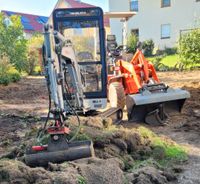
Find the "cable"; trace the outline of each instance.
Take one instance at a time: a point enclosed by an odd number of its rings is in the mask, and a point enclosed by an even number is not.
[[[66,101],[70,107],[76,117],[78,121],[78,127],[76,133],[74,135],[69,141],[70,142],[74,141],[80,131],[81,127],[81,124],[80,119],[77,113],[73,107],[71,105],[69,101],[66,97],[65,95]]]
[[[70,103],[68,99],[67,98],[65,91],[66,91],[65,88],[64,81],[68,87],[68,84],[66,79],[65,77],[67,76],[64,76],[65,80],[62,80],[62,81],[61,85],[63,94],[67,103],[71,110],[77,118],[78,122],[78,126],[77,130],[74,135],[70,140],[67,141],[70,142],[74,141],[80,131],[81,127],[81,124],[80,119],[76,111]],[[61,63],[61,53],[57,53],[58,55],[59,68],[61,72],[62,71],[64,70],[61,68],[62,61]],[[63,72],[66,73],[66,71]],[[73,64],[72,66],[74,67]]]
[[[48,112],[46,120],[43,128],[41,129],[43,130],[39,130],[37,134],[37,142],[41,143],[39,142],[41,142],[41,137],[44,135],[46,128],[48,122],[50,117],[51,105],[52,105],[51,102],[51,92],[49,87],[50,85],[49,77],[47,75],[47,83],[48,97],[49,104],[48,107]]]

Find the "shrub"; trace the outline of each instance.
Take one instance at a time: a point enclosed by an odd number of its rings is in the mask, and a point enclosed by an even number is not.
[[[8,75],[1,76],[0,74],[0,84],[4,85],[8,85],[11,81],[11,80]]]
[[[142,48],[144,51],[144,55],[148,57],[153,55],[154,43],[152,39],[148,40],[147,40],[142,43]]]
[[[177,54],[177,48],[176,47],[172,48],[168,48],[166,47],[164,51],[164,54],[168,55],[172,55]]]
[[[40,66],[42,63],[40,55],[40,51],[43,45],[44,40],[42,35],[38,34],[35,34],[28,40],[27,45],[28,49],[27,50],[27,54],[25,66],[25,72],[26,72],[30,75],[37,74],[41,73],[41,66]]]
[[[16,82],[20,80],[21,78],[21,76],[19,72],[13,67],[12,67],[8,70],[8,74],[11,78],[11,82]]]
[[[200,29],[198,29],[194,30],[190,31],[192,32],[186,33],[180,37],[179,42],[179,53],[181,60],[185,66],[199,64],[200,62]]]
[[[130,34],[128,37],[127,45],[129,50],[129,52],[135,53],[137,48],[138,37],[134,34]]]
[[[34,74],[39,75],[43,74],[42,73],[42,67],[37,65],[34,70]]]
[[[3,55],[4,56],[0,56],[0,84],[7,85],[11,82],[15,82],[19,81],[21,77],[19,72],[11,65],[7,56]]]
[[[26,62],[25,66],[25,70],[29,75],[33,75],[36,67],[38,65],[39,61],[39,53],[37,49],[32,48],[32,49],[28,51],[27,61]]]

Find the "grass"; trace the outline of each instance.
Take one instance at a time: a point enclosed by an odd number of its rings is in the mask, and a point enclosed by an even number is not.
[[[82,176],[78,176],[77,181],[78,184],[87,184],[87,183],[86,179]]]
[[[180,61],[180,59],[178,55],[176,54],[174,55],[169,55],[163,58],[161,61],[164,65],[166,65],[170,67],[174,67],[176,64],[176,63]]]
[[[161,58],[160,64],[161,63],[164,65],[169,68],[174,68],[177,63],[181,63],[181,60],[178,54],[174,54],[172,55],[160,56]],[[200,67],[200,64],[191,64],[193,63],[189,64],[186,66],[186,69],[190,69],[192,67]],[[156,58],[156,56],[147,58],[148,60],[154,63],[154,62]]]
[[[150,130],[144,127],[139,127],[138,130],[142,137],[146,139],[146,138],[150,139],[151,143],[152,151],[152,155],[149,157],[151,157],[157,161],[158,163],[164,167],[167,167],[174,164],[174,163],[186,161],[187,159],[187,154],[185,149],[176,143],[164,137],[160,137],[155,134]]]
[[[145,127],[141,126],[134,130],[140,135],[140,136],[143,143],[145,144],[145,141],[148,140],[150,141],[150,145],[147,145],[151,148],[150,152],[145,152],[143,156],[138,162],[139,165],[144,163],[148,164],[149,163],[149,159],[153,159],[153,162],[157,162],[157,166],[158,165],[165,167],[168,167],[173,164],[182,162],[187,160],[187,154],[184,148],[179,145],[168,138],[164,137],[161,137],[157,135],[149,129]],[[98,140],[104,141],[105,140],[111,135],[115,132],[117,132],[121,129],[113,125],[103,130],[101,135],[97,135],[93,138],[83,132],[79,134],[76,140],[93,140],[94,142]],[[124,161],[126,166],[127,163],[127,168],[131,168],[133,164],[130,164],[130,160],[125,159]],[[135,166],[135,161],[134,164]]]
[[[173,55],[168,55],[162,58],[160,62],[169,67],[173,67],[177,64],[176,63],[180,61],[179,55],[177,54]],[[153,62],[156,57],[150,57],[146,59],[150,60],[149,61]]]
[[[159,163],[152,158],[150,158],[146,160],[141,160],[143,161],[139,160],[135,161],[134,166],[129,170],[132,171],[133,171],[141,168],[146,166],[150,166],[159,168],[163,168]]]

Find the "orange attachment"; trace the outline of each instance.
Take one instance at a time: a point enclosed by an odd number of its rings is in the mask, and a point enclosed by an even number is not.
[[[123,78],[123,85],[125,89],[125,93],[128,94],[133,94],[138,93],[144,84],[148,84],[150,81],[150,79],[157,83],[159,83],[160,82],[157,76],[156,71],[152,63],[146,60],[141,50],[138,49],[137,51],[131,60],[130,63],[122,60],[117,61],[119,62],[119,64],[121,73],[124,77]]]

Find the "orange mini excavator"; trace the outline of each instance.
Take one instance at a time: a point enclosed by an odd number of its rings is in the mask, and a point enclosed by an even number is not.
[[[163,124],[171,112],[179,111],[180,112],[186,99],[190,97],[190,95],[188,91],[180,89],[173,89],[165,84],[160,82],[156,73],[156,71],[152,63],[148,61],[144,56],[141,49],[138,49],[133,57],[130,62],[124,61],[120,56],[119,46],[118,48],[109,55],[112,57],[108,66],[108,94],[111,106],[115,106],[119,105],[123,108],[126,104],[128,116],[129,121],[134,121],[145,122],[149,124],[154,125]]]

